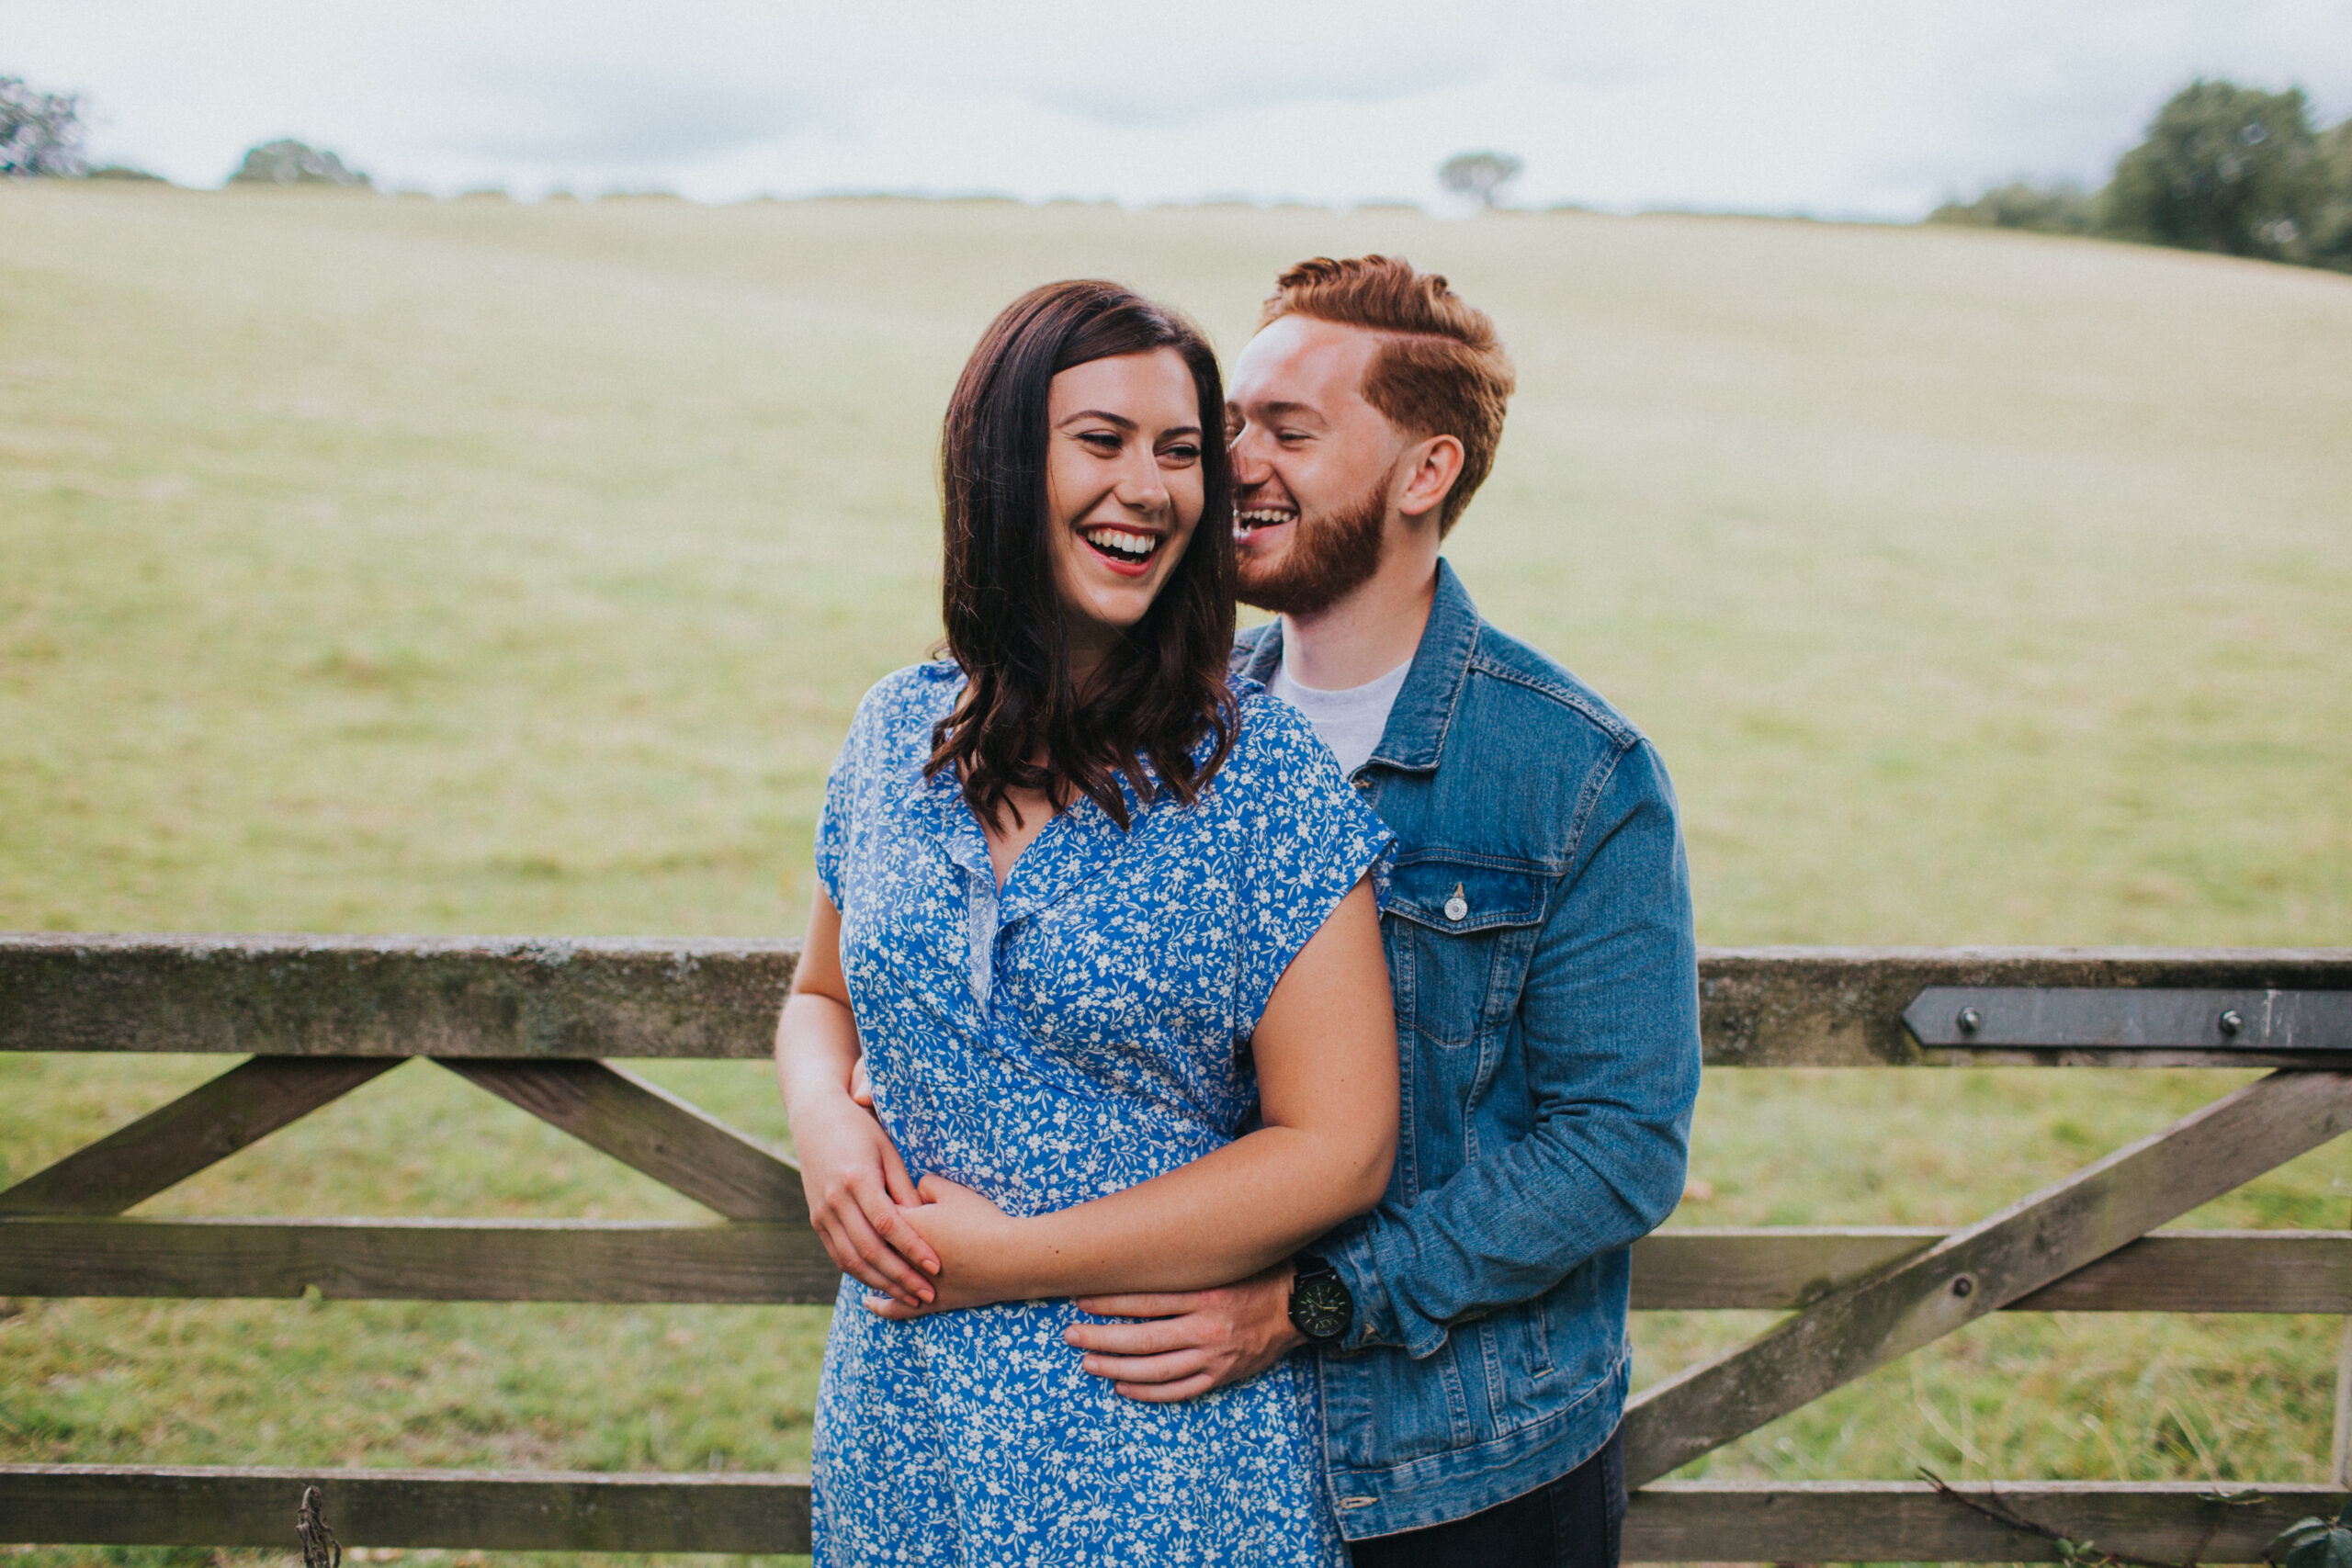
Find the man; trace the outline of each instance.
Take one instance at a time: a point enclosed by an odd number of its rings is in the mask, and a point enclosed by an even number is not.
[[[1627,1388],[1628,1247],[1679,1200],[1699,1063],[1695,958],[1686,869],[1668,777],[1649,744],[1608,705],[1554,661],[1483,622],[1439,548],[1490,468],[1514,378],[1490,321],[1434,276],[1396,258],[1306,261],[1283,275],[1232,378],[1227,429],[1236,467],[1240,597],[1280,616],[1239,638],[1234,667],[1300,706],[1398,840],[1381,919],[1398,1022],[1404,1106],[1397,1161],[1382,1204],[1287,1265],[1216,1292],[1086,1300],[1090,1313],[1145,1320],[1072,1330],[1088,1369],[1137,1400],[1183,1399],[1254,1374],[1301,1346],[1318,1349],[1329,1479],[1358,1564],[1614,1564],[1624,1497],[1617,1429]]]

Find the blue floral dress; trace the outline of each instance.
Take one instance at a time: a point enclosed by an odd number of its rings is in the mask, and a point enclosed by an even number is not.
[[[934,662],[888,676],[865,698],[829,783],[816,845],[818,873],[842,915],[841,953],[880,1119],[916,1177],[934,1171],[974,1188],[1016,1216],[1055,1211],[1125,1189],[1210,1153],[1237,1136],[1257,1097],[1247,1042],[1281,974],[1389,842],[1303,719],[1251,683],[1242,686],[1233,753],[1193,807],[1131,807],[1125,832],[1084,796],[1048,822],[998,889],[980,828],[952,777],[922,778],[933,729],[963,688],[956,667]],[[1068,1299],[1008,1303],[898,1324],[864,1310],[865,1287],[844,1278],[828,1341],[815,1426],[813,1526],[819,1565],[1343,1564],[1347,1559],[1327,1494],[1310,1369],[1295,1358],[1247,1382],[1175,1405],[1135,1403],[1084,1371],[1062,1333],[1083,1316]]]

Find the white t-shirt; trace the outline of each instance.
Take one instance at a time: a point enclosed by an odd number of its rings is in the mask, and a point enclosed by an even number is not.
[[[1336,692],[1306,687],[1293,677],[1285,649],[1283,662],[1268,682],[1268,691],[1297,708],[1337,758],[1343,775],[1352,775],[1377,746],[1393,704],[1410,671],[1410,660],[1365,684]]]

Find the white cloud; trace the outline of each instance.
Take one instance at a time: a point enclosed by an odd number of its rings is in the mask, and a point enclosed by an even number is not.
[[[886,9],[698,0],[649,6],[602,0],[476,1],[119,0],[100,6],[0,0],[0,70],[92,94],[100,111],[96,151],[201,185],[220,180],[251,143],[288,133],[333,148],[390,186],[600,189],[669,185],[704,199],[852,188],[1175,200],[1229,194],[1329,202],[1432,196],[1436,163],[1463,147],[1500,146],[1526,158],[1520,199],[1909,217],[1946,196],[2021,174],[2096,181],[2169,92],[2198,73],[2307,86],[2328,118],[2352,112],[2352,7],[2333,0],[1653,0],[1645,6],[1466,0],[1442,11],[1378,0],[1199,0],[1182,8],[907,0]]]

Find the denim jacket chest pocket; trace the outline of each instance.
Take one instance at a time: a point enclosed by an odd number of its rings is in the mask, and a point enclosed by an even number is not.
[[[1510,1021],[1544,914],[1548,880],[1535,871],[1450,859],[1424,852],[1393,869],[1385,912],[1392,917],[1392,966],[1401,960],[1409,980],[1410,1024],[1422,1037],[1441,1046],[1464,1048],[1497,1032]]]
[[[1408,1088],[1396,1182],[1406,1202],[1444,1182],[1478,1156],[1483,1143],[1516,1137],[1525,1131],[1522,1108],[1494,1100],[1498,1081],[1523,1077],[1523,1065],[1516,1059],[1514,1021],[1526,972],[1542,927],[1550,881],[1534,871],[1423,852],[1395,867],[1385,908],[1387,953],[1400,1013],[1401,1069]]]

